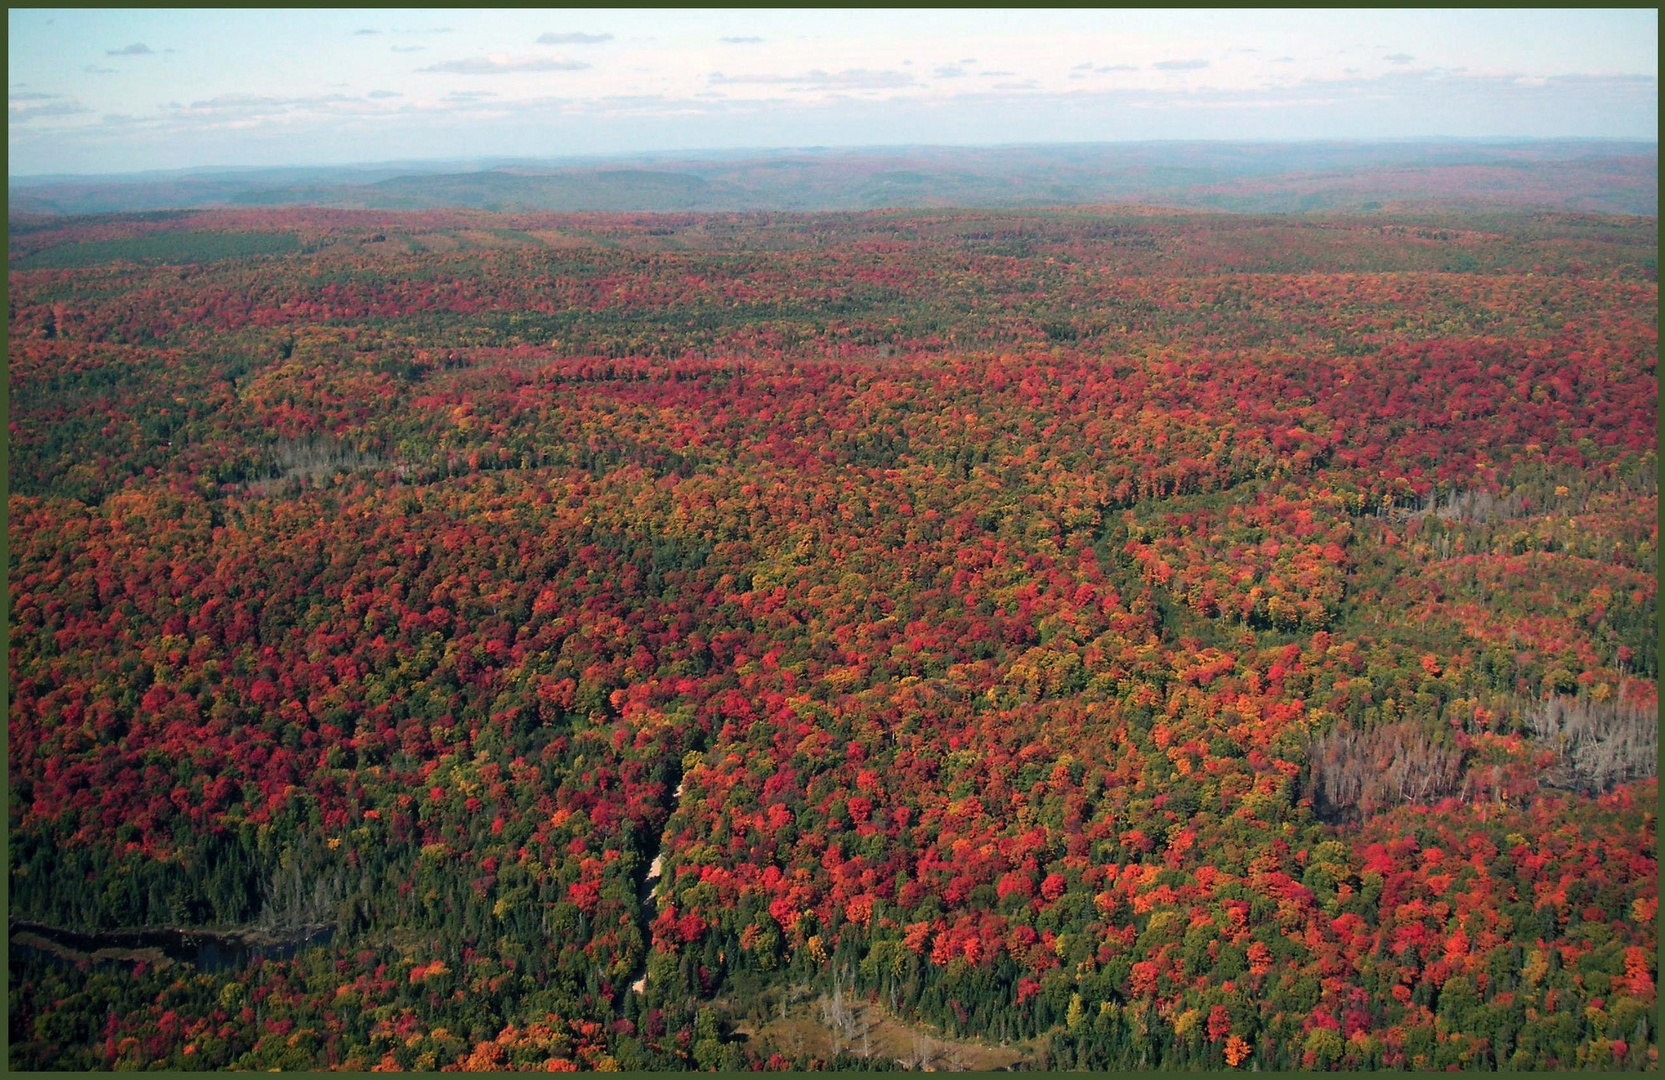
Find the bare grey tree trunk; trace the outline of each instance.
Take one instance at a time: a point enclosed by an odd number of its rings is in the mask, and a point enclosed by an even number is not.
[[[1527,725],[1537,739],[1555,750],[1561,759],[1551,782],[1600,791],[1621,783],[1657,775],[1658,749],[1658,711],[1618,702],[1603,702],[1552,696],[1526,712]]]

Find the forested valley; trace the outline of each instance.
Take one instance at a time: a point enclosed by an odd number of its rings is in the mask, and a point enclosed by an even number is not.
[[[12,218],[9,257],[9,1026],[12,1069],[630,1070],[955,1067],[985,1050],[1013,1068],[1657,1069],[1657,218],[1525,213],[1269,217],[1118,208],[698,214],[513,214],[286,209]]]

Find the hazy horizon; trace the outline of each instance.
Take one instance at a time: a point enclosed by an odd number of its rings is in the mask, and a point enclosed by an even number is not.
[[[918,147],[977,147],[1164,142],[1272,143],[1556,139],[1657,142],[1657,11],[739,11],[189,11],[11,10],[9,26],[8,177],[125,175],[161,171],[359,167],[495,160],[576,161],[644,156]]]
[[[293,167],[206,168],[99,176],[11,177],[8,182],[11,216],[290,206],[396,210],[711,212],[1126,204],[1253,212],[1365,211],[1421,208],[1555,210],[1648,215],[1657,212],[1657,143],[1602,140],[1457,140],[1309,141],[1305,142],[1166,141],[961,147],[941,146],[686,151],[546,159],[510,158]]]
[[[1484,149],[1556,146],[1607,148],[1630,146],[1657,151],[1658,139],[1589,137],[1512,137],[1454,136],[1437,137],[1270,139],[1143,139],[989,143],[909,143],[858,145],[768,145],[586,153],[541,157],[530,155],[484,155],[469,157],[417,157],[377,160],[343,160],[304,165],[282,165],[214,163],[168,168],[107,172],[9,174],[7,183],[16,186],[78,182],[180,179],[236,175],[390,173],[464,173],[502,169],[572,169],[626,162],[673,165],[697,162],[755,161],[794,155],[843,155],[900,156],[912,153],[1006,152],[1090,150],[1102,148],[1217,148],[1221,149],[1442,147]]]

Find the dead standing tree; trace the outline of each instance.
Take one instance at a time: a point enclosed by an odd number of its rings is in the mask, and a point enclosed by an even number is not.
[[[846,997],[841,980],[835,978],[833,993],[819,998],[823,1024],[831,1034],[831,1047],[834,1055],[856,1044],[858,1038],[863,1045],[862,1056],[870,1056],[871,1049],[870,1027],[860,1011],[852,1005]]]
[[[926,1071],[931,1069],[939,1056],[938,1047],[929,1036],[916,1032],[912,1038],[912,1048],[907,1057],[896,1059],[901,1066],[914,1071]]]
[[[1421,725],[1408,721],[1360,732],[1346,723],[1317,739],[1309,748],[1310,769],[1305,793],[1320,814],[1332,818],[1363,817],[1404,802],[1426,802],[1456,792],[1461,778],[1461,756],[1459,750],[1439,744]]]
[[[1537,740],[1556,751],[1560,760],[1544,779],[1555,786],[1602,791],[1621,783],[1656,775],[1658,763],[1658,706],[1651,709],[1619,702],[1603,702],[1554,696],[1526,709],[1526,724]]]

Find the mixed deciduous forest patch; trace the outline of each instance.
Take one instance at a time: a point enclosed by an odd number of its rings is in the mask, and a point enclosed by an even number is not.
[[[12,955],[10,1061],[14,1068],[773,1068],[977,1062],[972,1037],[1052,1067],[1656,1067],[1657,222],[1577,215],[1284,218],[1126,211],[557,215],[250,210],[68,219],[13,234],[10,273],[10,917],[84,937],[169,928],[305,944],[210,964],[43,948]]]

